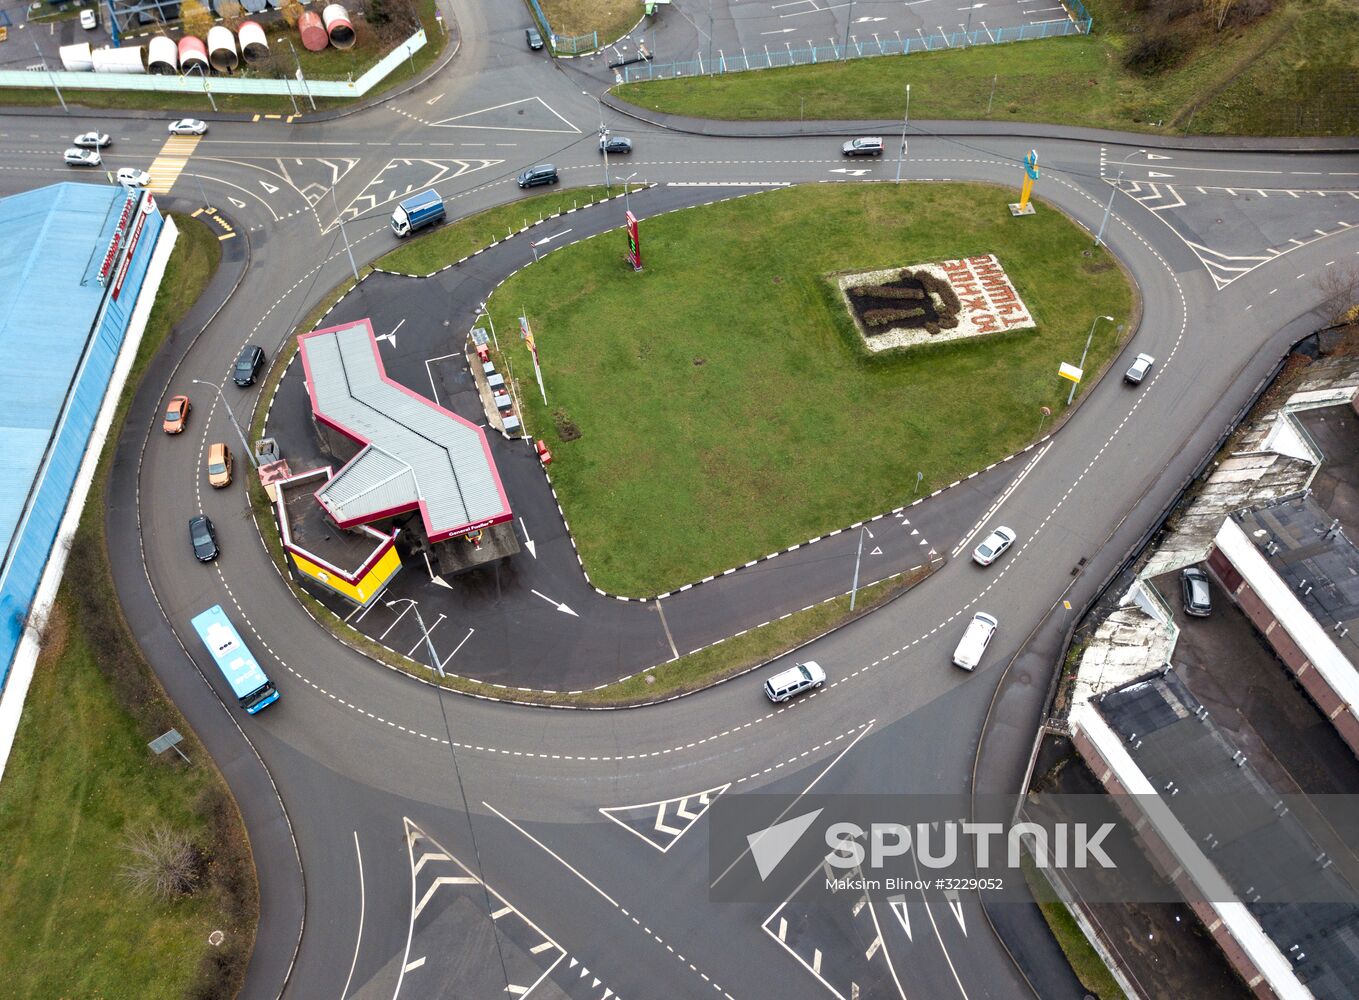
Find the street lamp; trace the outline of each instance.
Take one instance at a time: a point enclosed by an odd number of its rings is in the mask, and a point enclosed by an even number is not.
[[[446,676],[439,658],[433,645],[432,640],[420,614],[417,603],[414,598],[406,598],[393,601],[384,602],[388,609],[402,603],[409,603],[416,616],[417,625],[421,630],[428,652],[431,657],[433,666],[442,679]]]
[[[246,454],[254,467],[258,467],[258,461],[253,451],[250,447],[247,439],[221,389],[217,384],[197,379],[191,379],[192,383],[208,386],[216,392],[220,401],[239,437]]]
[[[1114,317],[1106,315],[1096,317],[1092,324],[1084,347],[1079,366],[1083,372],[1087,355],[1092,340],[1094,329],[1100,318],[1113,323]],[[1077,383],[1073,381],[1066,405],[1070,406],[1074,398],[1074,394]]]
[[[842,59],[848,59],[848,46],[850,27],[853,21],[854,4],[855,0],[850,0],[845,30],[844,40],[842,50],[843,52]]]
[[[627,177],[624,183],[625,189],[625,211],[630,214],[630,200],[629,193],[631,179],[636,176],[637,171],[635,171]]]
[[[970,45],[970,28],[973,12],[978,9],[986,5],[983,1],[971,5],[967,8],[968,12],[967,24],[965,31],[965,44]]]
[[[896,179],[896,183],[900,183],[907,142],[906,135],[909,118],[910,84],[906,84],[906,103],[898,165]]]
[[[1103,218],[1094,242],[1095,247],[1103,246],[1103,238],[1110,214],[1114,197],[1120,188],[1123,174],[1121,170],[1117,179],[1110,192],[1110,195],[1104,213]]]
[[[347,237],[347,233],[344,222],[343,215],[340,211],[335,187],[332,185],[331,190],[337,216],[346,248],[356,286],[360,280],[355,261],[352,254],[352,249]]]
[[[608,131],[604,123],[602,99],[597,95],[592,95],[585,91],[581,92],[586,96],[593,96],[599,108],[599,121],[598,134],[600,146],[603,157],[606,197],[610,192],[610,184],[608,164],[608,154],[606,140]]]

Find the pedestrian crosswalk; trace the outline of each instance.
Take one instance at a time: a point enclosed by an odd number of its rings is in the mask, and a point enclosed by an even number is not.
[[[159,154],[152,163],[149,169],[151,181],[147,189],[156,194],[165,194],[169,192],[187,164],[197,145],[201,140],[201,136],[170,136]]]

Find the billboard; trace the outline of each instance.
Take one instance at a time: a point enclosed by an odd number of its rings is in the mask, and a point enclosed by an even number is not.
[[[642,271],[642,264],[638,226],[638,219],[628,210],[626,214],[629,250],[626,258],[635,271]]]

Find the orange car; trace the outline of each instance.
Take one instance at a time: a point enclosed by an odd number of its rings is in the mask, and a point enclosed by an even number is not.
[[[186,396],[178,395],[170,400],[166,410],[163,425],[164,433],[173,435],[181,433],[185,428],[191,407],[190,399]]]

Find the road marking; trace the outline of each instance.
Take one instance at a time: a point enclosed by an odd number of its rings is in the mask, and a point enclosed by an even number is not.
[[[559,602],[534,589],[530,591],[543,600],[555,606],[556,610],[567,614],[573,617],[579,617],[578,614],[563,602]]]
[[[422,967],[425,963],[426,957],[423,956],[406,964],[403,969],[403,973]]]
[[[664,611],[659,600],[655,600],[654,604],[660,618],[666,638],[672,652],[672,661],[678,659],[679,655],[665,617]]]
[[[167,194],[186,166],[196,147],[201,140],[200,136],[170,136],[148,169],[151,180],[146,189],[155,194]]]
[[[359,925],[351,968],[339,1000],[343,1000],[347,995],[355,969],[360,948],[364,925],[366,902],[362,860],[357,830],[353,831],[358,869],[360,894],[360,904]]]
[[[1054,442],[1050,440],[1019,474],[970,531],[951,552],[951,556],[956,558],[991,518],[996,514],[1000,507],[1013,493],[1051,447]]]

